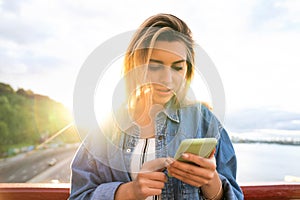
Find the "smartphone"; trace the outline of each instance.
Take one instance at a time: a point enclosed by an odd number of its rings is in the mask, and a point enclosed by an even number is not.
[[[215,148],[217,144],[217,139],[215,138],[198,138],[194,139],[186,139],[182,141],[176,153],[174,158],[177,160],[185,162],[189,162],[185,160],[180,156],[184,153],[190,153],[198,155],[202,157],[208,158],[211,154],[212,152]]]

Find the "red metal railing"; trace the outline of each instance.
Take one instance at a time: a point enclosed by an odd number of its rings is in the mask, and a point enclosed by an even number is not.
[[[69,194],[70,184],[50,184],[44,183],[41,184],[37,183],[0,183],[0,200],[60,200],[64,200],[68,199]],[[253,185],[243,185],[241,186],[245,196],[245,200],[277,200],[296,199],[300,199],[300,184],[291,184]]]

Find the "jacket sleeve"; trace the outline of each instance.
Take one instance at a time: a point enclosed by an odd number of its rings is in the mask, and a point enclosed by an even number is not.
[[[90,199],[113,200],[117,189],[123,182],[117,182],[112,180],[112,176],[111,169],[107,166],[98,161],[89,151],[89,150],[85,148],[85,145],[81,145],[75,156],[71,165],[71,171],[72,169],[71,178],[71,190],[69,200],[77,200],[82,199],[86,200]]]
[[[237,160],[236,157],[233,146],[227,133],[224,128],[221,128],[220,136],[218,144],[216,153],[217,169],[220,179],[221,179],[224,192],[224,198],[227,199],[244,199],[243,194],[241,189],[236,181]]]
[[[215,137],[218,139],[218,143],[215,154],[218,174],[222,182],[223,189],[224,193],[224,199],[243,199],[243,193],[236,180],[237,161],[234,149],[228,134],[224,128],[221,123],[213,113],[203,106],[202,107],[202,112],[203,117],[202,126],[202,130],[205,134],[204,133],[204,137]]]

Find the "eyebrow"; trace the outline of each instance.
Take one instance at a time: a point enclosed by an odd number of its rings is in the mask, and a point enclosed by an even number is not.
[[[161,64],[164,64],[164,62],[160,60],[152,59],[150,59],[149,62],[153,62]],[[173,64],[177,64],[182,62],[186,62],[186,60],[182,59],[183,60],[179,60],[172,63]]]

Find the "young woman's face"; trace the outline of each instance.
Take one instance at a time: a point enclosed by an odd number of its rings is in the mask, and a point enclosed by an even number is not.
[[[187,57],[186,46],[182,42],[176,41],[169,42],[167,41],[157,41],[154,46],[152,53],[150,57],[149,64],[147,72],[147,81],[151,82],[152,88],[152,96],[153,104],[160,104],[162,105],[168,102],[180,89],[185,82],[187,70],[187,65],[186,61]]]

